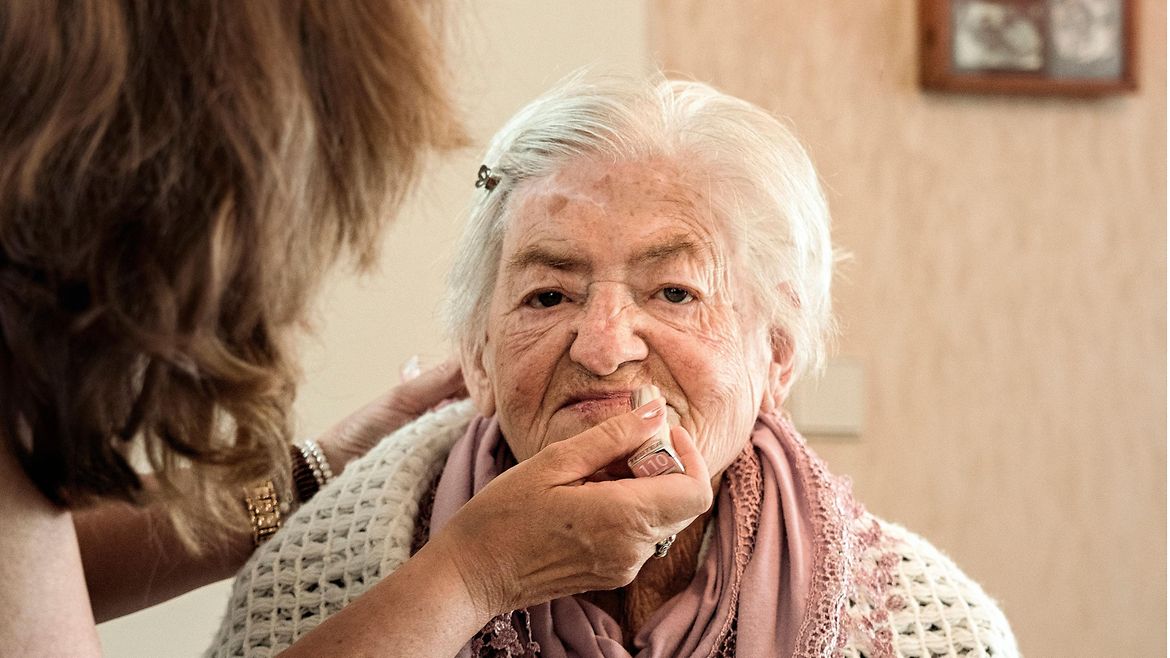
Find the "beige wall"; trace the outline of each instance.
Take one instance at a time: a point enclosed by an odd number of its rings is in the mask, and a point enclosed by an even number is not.
[[[707,81],[789,117],[811,151],[829,191],[837,242],[854,254],[838,281],[835,295],[843,329],[839,352],[864,364],[868,392],[864,433],[859,441],[813,440],[836,471],[852,474],[861,499],[874,511],[930,537],[1001,601],[1028,656],[1165,656],[1166,255],[1166,4],[1158,0],[1142,2],[1140,92],[1100,101],[925,94],[916,87],[916,2],[656,1],[648,15],[651,50],[667,69]]]

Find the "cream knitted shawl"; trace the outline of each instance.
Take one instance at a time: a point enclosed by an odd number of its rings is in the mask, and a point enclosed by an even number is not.
[[[273,656],[374,585],[409,557],[420,503],[442,469],[448,450],[463,434],[475,411],[467,400],[430,413],[386,438],[363,458],[350,464],[343,473],[290,519],[279,533],[257,550],[235,577],[229,606],[208,656]],[[853,658],[886,656],[934,658],[944,656],[1018,656],[1018,650],[1009,625],[993,600],[941,553],[915,534],[866,514],[858,522],[857,532],[868,540],[854,577],[856,586],[846,608],[851,633],[837,655]]]

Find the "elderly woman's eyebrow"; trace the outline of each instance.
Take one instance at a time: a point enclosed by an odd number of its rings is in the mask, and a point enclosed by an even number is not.
[[[679,256],[706,257],[711,251],[711,245],[693,240],[688,236],[673,236],[661,243],[653,245],[635,254],[627,261],[632,265],[642,265],[653,264]]]
[[[540,267],[569,272],[583,272],[589,269],[588,263],[579,256],[568,252],[555,251],[539,245],[531,245],[523,249],[518,253],[508,259],[507,268],[508,272],[514,274],[535,267]]]

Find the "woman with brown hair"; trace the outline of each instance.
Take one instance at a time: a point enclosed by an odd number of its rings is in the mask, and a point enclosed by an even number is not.
[[[424,153],[461,145],[462,135],[443,86],[437,15],[426,3],[386,0],[207,1],[189,6],[134,0],[0,2],[0,499],[5,532],[0,537],[0,646],[19,655],[99,654],[94,622],[150,605],[233,572],[286,515],[377,438],[461,387],[458,371],[449,367],[397,390],[312,443],[290,450],[290,410],[298,374],[291,346],[319,278],[339,259],[373,264],[381,231],[414,180]],[[660,536],[669,536],[703,511],[711,499],[698,464],[690,477],[639,482],[637,487],[573,486],[650,437],[662,420],[628,413],[590,430],[499,478],[408,563],[289,650],[307,655],[362,652],[427,656],[462,644],[500,608],[625,583],[654,549],[653,544],[591,545],[589,527],[564,534],[558,509],[609,508]],[[543,514],[519,529],[512,521],[538,495]],[[151,479],[136,474],[127,455],[136,446],[152,467]],[[469,540],[492,550],[464,551]],[[695,459],[684,439],[680,454]]]

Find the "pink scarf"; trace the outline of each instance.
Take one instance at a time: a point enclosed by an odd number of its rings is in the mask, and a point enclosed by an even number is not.
[[[638,658],[730,656],[828,656],[844,644],[843,611],[861,545],[850,524],[864,512],[852,499],[847,481],[832,476],[787,420],[774,415],[759,418],[746,448],[725,473],[710,522],[716,524],[707,551],[689,586],[660,607],[634,638]],[[596,605],[576,597],[566,597],[494,618],[461,652],[460,657],[538,655],[548,658],[628,658],[619,624]],[[464,437],[452,448],[435,493],[431,528],[440,529],[456,511],[514,460],[493,419],[475,418]]]

